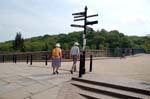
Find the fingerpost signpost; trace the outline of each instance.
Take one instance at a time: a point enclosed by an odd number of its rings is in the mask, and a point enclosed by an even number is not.
[[[80,59],[80,64],[79,77],[82,77],[82,74],[85,74],[85,55],[86,41],[86,29],[90,27],[86,26],[89,25],[98,24],[98,21],[87,21],[87,17],[88,18],[94,17],[99,15],[98,14],[90,15],[87,16],[87,11],[88,9],[86,5],[85,8],[83,12],[79,12],[71,14],[74,16],[74,21],[84,21],[84,25],[71,24],[71,28],[72,27],[84,28],[83,39],[83,49],[81,50],[83,50],[81,55],[79,56],[81,56]]]

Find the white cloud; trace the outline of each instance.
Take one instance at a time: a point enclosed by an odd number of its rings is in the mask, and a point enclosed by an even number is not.
[[[145,23],[150,23],[150,16],[122,16],[120,19],[121,22],[126,23],[131,23],[139,21],[141,21]]]
[[[8,39],[7,35],[8,36],[9,36],[13,34],[13,36],[9,38],[13,38],[17,31],[18,32],[22,32],[24,37],[30,37],[34,36],[43,35],[46,33],[52,34],[57,33],[67,33],[72,31],[81,30],[83,29],[79,29],[70,27],[70,24],[83,24],[83,22],[73,22],[73,16],[70,14],[77,12],[84,11],[84,8],[87,4],[88,10],[88,15],[95,14],[99,13],[98,17],[87,19],[90,20],[98,20],[99,24],[91,26],[95,29],[99,29],[100,30],[102,28],[110,30],[116,29],[123,33],[127,34],[128,35],[132,34],[141,35],[147,35],[142,33],[141,34],[142,30],[145,33],[150,33],[150,16],[149,9],[150,1],[148,0],[0,0],[0,34],[4,34],[0,37],[0,41],[3,41]]]

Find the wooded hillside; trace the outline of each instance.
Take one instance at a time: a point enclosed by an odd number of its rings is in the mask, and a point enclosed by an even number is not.
[[[144,48],[148,54],[149,52],[150,54],[150,36],[145,36],[141,37],[137,36],[128,36],[123,34],[116,30],[108,31],[107,31],[104,29],[103,29],[99,31],[92,31],[88,30],[86,36],[87,40],[87,44],[86,49],[97,49],[116,48]],[[23,39],[23,37],[21,38],[21,42],[19,43],[24,44],[19,46],[23,48],[16,48],[15,42],[17,42],[15,37],[13,41],[8,41],[0,43],[0,51],[10,51],[8,52],[15,51],[50,51],[57,42],[60,43],[63,50],[69,50],[70,48],[73,44],[76,41],[80,43],[80,49],[82,46],[82,35],[83,31],[78,31],[80,32],[74,32],[66,34],[53,35],[49,35],[47,34],[43,36],[34,37],[27,39]],[[17,38],[17,35],[16,36]]]

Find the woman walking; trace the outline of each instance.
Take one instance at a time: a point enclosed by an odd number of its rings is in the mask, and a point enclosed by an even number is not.
[[[59,73],[58,70],[61,65],[62,53],[62,49],[61,51],[60,44],[58,43],[56,43],[55,47],[52,51],[52,64],[53,70],[53,74],[58,74]]]

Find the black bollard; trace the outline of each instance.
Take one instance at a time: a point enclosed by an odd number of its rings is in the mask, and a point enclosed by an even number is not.
[[[27,60],[26,61],[28,65],[29,59],[29,55],[27,53]]]
[[[83,51],[82,62],[82,67],[83,65],[82,70],[82,74],[85,74],[86,69],[85,68],[85,51]]]
[[[2,60],[4,63],[5,59],[5,55],[3,55],[3,58]]]
[[[80,57],[80,61],[79,72],[79,78],[82,77],[83,71],[83,55],[81,53]]]
[[[31,53],[30,60],[30,65],[32,65],[32,55]]]
[[[92,72],[92,59],[93,61],[92,57],[94,56],[90,55],[90,68],[89,72]]]
[[[15,61],[14,56],[15,55],[12,56],[13,60],[13,64],[14,63],[14,59]]]
[[[47,55],[46,53],[45,64],[47,67]]]
[[[16,64],[17,60],[17,55],[14,55],[14,61]]]

